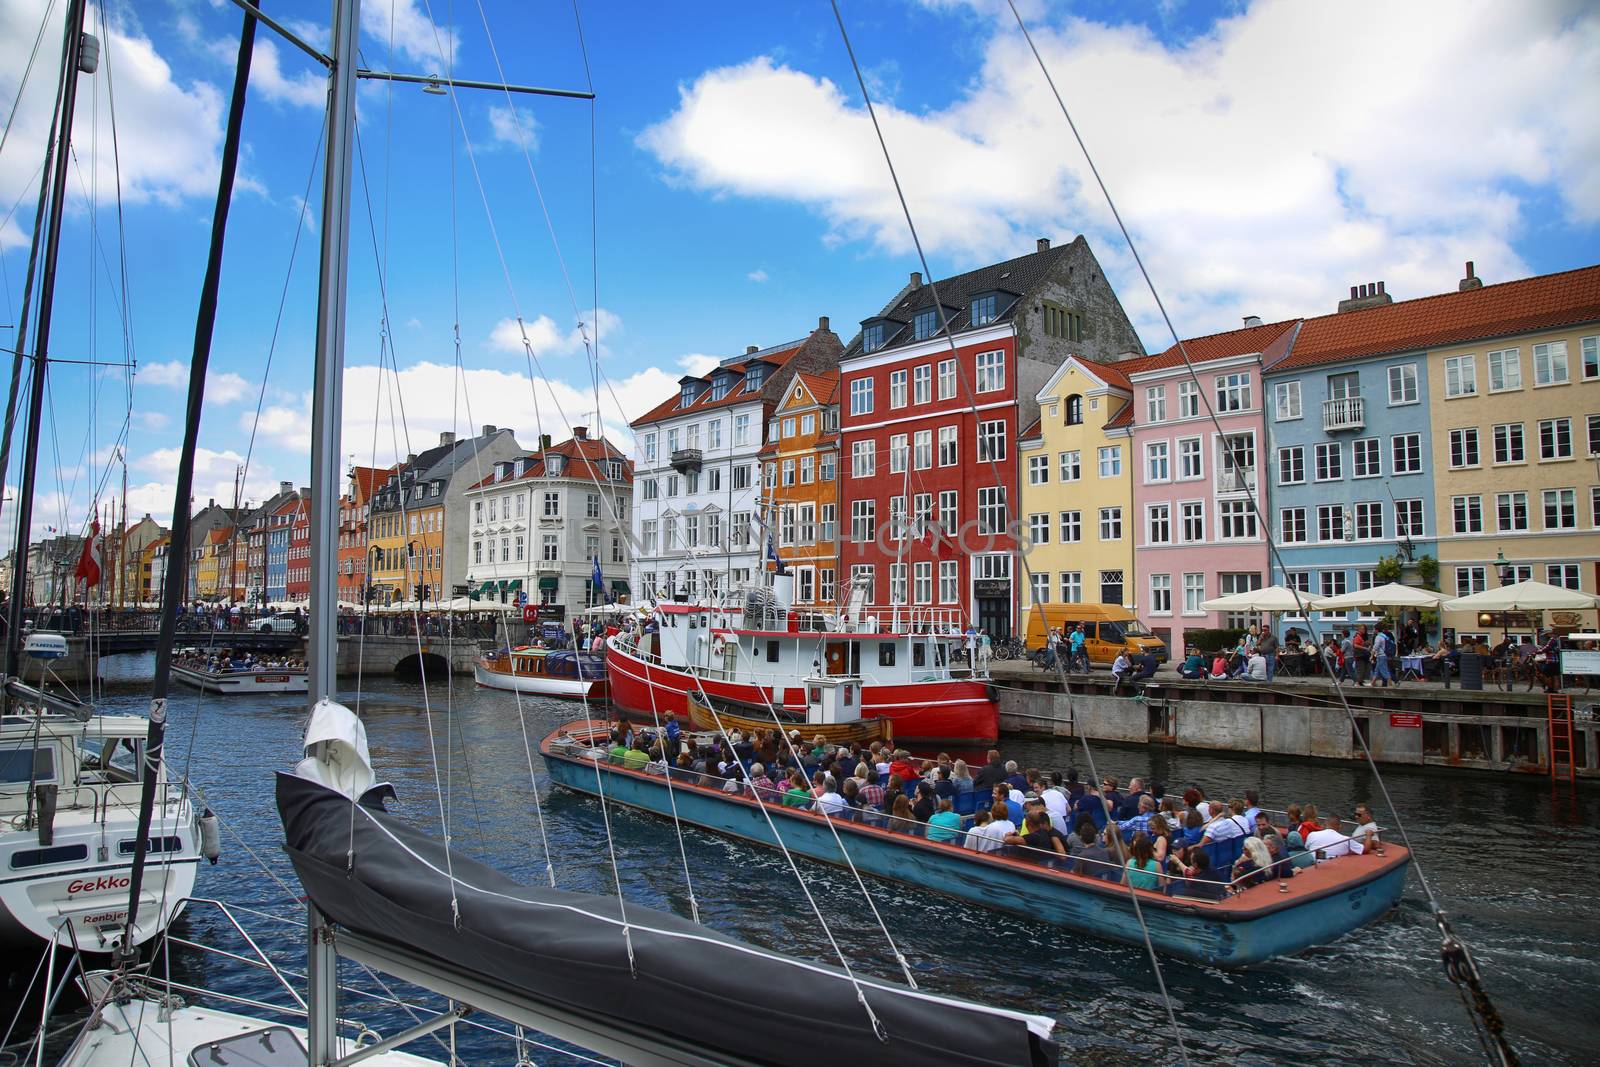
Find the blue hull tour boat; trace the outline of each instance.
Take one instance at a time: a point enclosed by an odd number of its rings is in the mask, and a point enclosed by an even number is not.
[[[1386,844],[1377,852],[1337,857],[1302,868],[1286,881],[1269,880],[1216,901],[1136,889],[1152,943],[1163,954],[1226,968],[1241,968],[1325,944],[1384,916],[1399,903],[1406,879],[1410,853],[1399,845]],[[863,872],[1089,934],[1134,944],[1144,943],[1127,885],[997,852],[986,853],[836,816],[831,820],[854,865]],[[828,823],[816,812],[767,801],[765,815],[753,796],[725,793],[722,780],[674,772],[670,784],[663,773],[628,768],[607,759],[608,723],[581,721],[566,724],[543,739],[539,748],[554,783],[593,796],[603,784],[605,800],[670,818],[674,807],[681,822],[765,846],[775,847],[774,826],[788,851],[824,862],[845,862]]]

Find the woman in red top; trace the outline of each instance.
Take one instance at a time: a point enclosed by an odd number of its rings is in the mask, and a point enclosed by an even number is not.
[[[1323,829],[1322,825],[1319,823],[1317,810],[1314,804],[1306,804],[1303,808],[1302,817],[1303,821],[1296,827],[1303,841],[1311,832]]]

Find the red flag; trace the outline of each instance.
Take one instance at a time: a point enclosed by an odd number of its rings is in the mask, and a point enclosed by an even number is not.
[[[101,552],[98,517],[91,524],[89,535],[84,544],[75,572],[75,578],[85,581],[87,587],[92,587],[100,583],[101,577]]]

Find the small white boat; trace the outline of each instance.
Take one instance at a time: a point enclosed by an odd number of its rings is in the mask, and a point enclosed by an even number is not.
[[[475,680],[482,686],[511,691],[576,699],[597,699],[605,697],[608,691],[605,657],[579,652],[526,647],[501,650],[481,656],[474,666]]]
[[[308,691],[307,673],[302,669],[276,668],[245,670],[228,670],[211,671],[174,665],[171,669],[171,677],[203,692],[227,695],[244,694],[304,693]]]
[[[14,946],[34,940],[51,941],[89,953],[110,953],[123,936],[128,919],[130,880],[136,842],[147,722],[140,716],[93,716],[83,720],[67,715],[28,713],[0,718],[0,901],[0,942]],[[159,769],[146,870],[132,936],[138,945],[166,928],[192,893],[200,854],[200,821],[181,786],[167,781],[165,766]]]

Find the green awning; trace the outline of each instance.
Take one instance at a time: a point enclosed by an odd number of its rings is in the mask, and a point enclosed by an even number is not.
[[[626,594],[630,593],[630,589],[628,583],[623,580],[614,580],[612,584],[612,588],[614,592]]]
[[[480,597],[487,596],[492,596],[498,587],[498,583],[494,581],[485,581],[475,595]]]
[[[540,577],[538,581],[540,590],[555,590],[559,588],[559,578],[555,577]]]
[[[505,591],[509,593],[513,593],[522,589],[523,583],[522,579],[514,579],[505,584]]]

